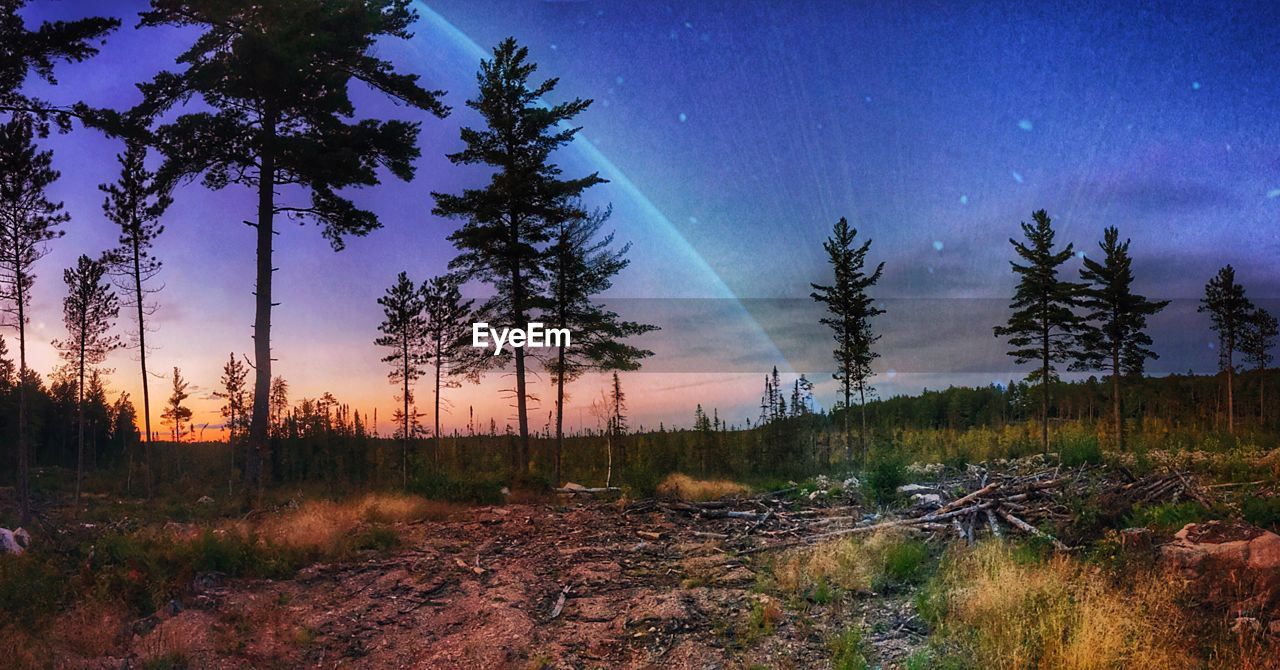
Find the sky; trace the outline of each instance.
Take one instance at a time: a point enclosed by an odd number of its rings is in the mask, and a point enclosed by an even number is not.
[[[803,372],[816,381],[820,406],[834,401],[829,336],[818,323],[808,284],[829,279],[822,244],[838,217],[848,217],[886,271],[874,294],[884,309],[874,383],[882,396],[960,384],[1006,382],[1022,375],[990,328],[1003,320],[1013,285],[1009,239],[1036,208],[1049,211],[1061,240],[1090,255],[1108,225],[1132,240],[1138,291],[1175,302],[1152,322],[1157,373],[1213,370],[1218,354],[1196,300],[1217,268],[1231,262],[1254,301],[1280,311],[1280,21],[1276,4],[1029,3],[655,2],[441,0],[415,4],[420,16],[413,40],[380,42],[377,53],[446,94],[454,113],[443,121],[394,106],[371,92],[357,91],[358,115],[422,121],[417,178],[350,193],[380,217],[384,227],[335,254],[313,226],[283,225],[277,248],[276,370],[289,381],[293,400],[329,391],[363,413],[378,409],[380,429],[388,433],[396,392],[373,341],[381,315],[376,300],[402,269],[418,280],[443,272],[456,251],[445,238],[460,224],[431,216],[432,192],[453,192],[485,182],[483,169],[452,166],[444,155],[461,147],[458,128],[480,122],[467,107],[480,57],[507,35],[527,46],[541,76],[559,78],[551,103],[581,96],[595,101],[579,118],[580,138],[555,157],[569,175],[597,172],[610,180],[588,198],[594,206],[614,206],[610,226],[632,260],[606,298],[623,315],[663,327],[635,343],[655,351],[641,371],[623,374],[633,425],[689,425],[696,402],[739,424],[756,414],[763,374],[776,365],[787,380]],[[253,244],[253,195],[241,186],[210,193],[197,183],[180,187],[156,251],[165,264],[149,367],[168,376],[175,365],[194,383],[195,425],[222,423],[212,394],[227,356],[251,351]],[[73,218],[39,267],[34,301],[32,366],[46,372],[58,363],[48,342],[62,336],[60,271],[82,253],[97,254],[115,241],[96,185],[114,179],[117,144],[88,129],[46,139],[62,177],[53,190]],[[102,14],[125,20],[93,61],[58,67],[56,88],[32,81],[29,90],[53,101],[124,107],[138,101],[134,85],[169,67],[196,34],[189,30],[134,29],[141,2],[32,1],[25,12],[28,22]],[[479,423],[515,423],[499,391],[511,379],[498,375],[448,392],[447,428],[464,427],[471,406]],[[595,425],[589,408],[602,380],[592,376],[573,384],[565,415],[571,428]],[[138,397],[136,352],[114,353],[110,388]],[[540,429],[551,407],[548,377],[539,374],[530,425]],[[163,399],[168,381],[156,378],[154,396]]]

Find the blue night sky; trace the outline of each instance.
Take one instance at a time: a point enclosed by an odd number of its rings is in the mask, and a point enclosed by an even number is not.
[[[380,313],[375,301],[401,268],[421,279],[443,271],[454,251],[444,238],[458,224],[431,217],[431,191],[456,191],[485,179],[480,170],[450,166],[443,154],[459,149],[458,127],[478,122],[467,108],[480,53],[510,34],[529,47],[541,75],[561,78],[554,100],[577,96],[596,100],[580,118],[584,138],[560,157],[569,174],[598,170],[611,181],[593,199],[614,204],[617,237],[633,242],[632,263],[612,293],[621,312],[665,326],[647,345],[658,352],[645,373],[630,374],[632,412],[640,422],[688,424],[696,401],[738,421],[753,414],[760,374],[773,365],[825,379],[829,345],[808,302],[809,282],[827,278],[821,243],[841,215],[874,240],[872,258],[887,265],[878,295],[887,307],[877,384],[882,394],[1009,379],[1019,374],[991,332],[1013,287],[1008,240],[1034,209],[1048,209],[1063,240],[1090,254],[1108,224],[1132,239],[1140,291],[1176,302],[1153,325],[1159,372],[1212,369],[1217,358],[1194,302],[1217,267],[1231,262],[1254,300],[1272,308],[1280,286],[1280,8],[1273,3],[1157,7],[1144,3],[984,3],[702,2],[694,3],[448,0],[425,3],[415,41],[380,45],[381,54],[449,93],[450,119],[424,118],[418,179],[353,194],[382,217],[385,227],[336,256],[314,230],[288,227],[280,239],[279,367],[298,397],[328,391],[389,417],[394,395],[372,343]],[[208,395],[228,352],[250,349],[252,262],[252,195],[240,187],[210,194],[196,183],[179,190],[159,252],[166,261],[155,368],[179,365]],[[133,28],[140,2],[36,2],[26,11],[29,22],[99,13],[125,18],[96,60],[58,68],[59,87],[30,86],[54,101],[122,106],[137,101],[133,83],[150,77],[191,41],[191,32]],[[113,179],[115,143],[80,129],[46,140],[64,177],[57,187],[74,219],[43,264],[36,300],[39,339],[61,337],[58,271],[82,252],[97,253],[115,236],[101,217],[96,184]],[[504,415],[494,379],[454,392],[455,417]],[[361,114],[418,118],[371,95],[360,95]],[[568,416],[578,426],[597,382],[578,383]],[[118,354],[113,388],[132,390],[132,359]],[[206,399],[195,420],[216,422],[216,402]],[[37,367],[55,364],[51,351],[37,351]]]

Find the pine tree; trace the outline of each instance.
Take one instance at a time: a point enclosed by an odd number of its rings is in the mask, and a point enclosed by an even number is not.
[[[120,346],[119,337],[109,333],[119,312],[119,305],[116,296],[104,279],[106,265],[81,254],[75,266],[64,271],[63,277],[68,291],[63,304],[64,323],[68,332],[68,339],[53,342],[62,358],[75,368],[77,383],[77,452],[76,505],[78,510],[83,479],[85,438],[85,398],[87,374],[93,372],[93,368],[103,363],[110,352]]]
[[[615,276],[630,263],[626,258],[630,245],[626,244],[615,250],[611,248],[614,234],[600,235],[599,231],[610,215],[609,209],[583,217],[575,217],[559,222],[547,255],[546,306],[540,318],[549,328],[566,329],[572,334],[572,346],[562,339],[545,365],[556,387],[554,480],[560,482],[562,469],[564,404],[566,397],[565,386],[589,370],[637,370],[641,361],[653,353],[626,343],[629,338],[651,331],[657,327],[624,320],[598,302],[596,296],[611,288]]]
[[[0,5],[0,111],[32,115],[38,119],[43,131],[44,121],[51,116],[63,128],[68,128],[71,110],[25,95],[20,89],[32,73],[49,84],[57,84],[53,69],[56,62],[81,62],[97,54],[98,50],[94,43],[101,40],[121,24],[119,19],[96,17],[67,21],[44,22],[35,30],[28,29],[20,13],[26,0],[4,0]]]
[[[374,340],[376,345],[388,348],[390,352],[381,359],[392,366],[389,376],[390,382],[400,384],[403,409],[397,411],[402,426],[402,486],[407,486],[407,475],[410,444],[413,433],[410,429],[411,414],[410,407],[413,402],[413,383],[423,375],[424,351],[427,340],[427,321],[424,315],[425,302],[423,294],[408,277],[407,273],[400,271],[395,282],[378,301],[384,312],[384,321],[377,327],[383,335]]]
[[[153,173],[145,169],[146,147],[140,142],[132,140],[127,143],[125,152],[116,156],[121,168],[119,179],[115,183],[98,186],[106,195],[103,205],[104,216],[119,227],[118,246],[105,254],[104,259],[136,322],[131,344],[138,352],[141,371],[143,424],[146,436],[146,452],[143,457],[147,464],[146,490],[151,497],[151,437],[149,379],[147,368],[147,319],[155,313],[156,304],[147,302],[147,297],[158,291],[147,285],[159,272],[163,263],[150,252],[156,240],[165,229],[158,221],[172,201]]]
[[[1259,419],[1265,426],[1266,416],[1265,393],[1265,373],[1273,358],[1270,352],[1274,347],[1280,328],[1276,318],[1260,306],[1250,313],[1240,346],[1241,352],[1259,373]]]
[[[994,327],[996,337],[1006,337],[1014,349],[1007,352],[1020,365],[1032,360],[1039,361],[1040,366],[1026,377],[1029,383],[1039,382],[1041,398],[1042,449],[1048,453],[1048,415],[1050,386],[1057,379],[1056,364],[1078,359],[1079,355],[1075,348],[1078,335],[1084,326],[1083,320],[1073,310],[1078,304],[1082,285],[1059,278],[1059,269],[1074,253],[1070,242],[1062,250],[1055,250],[1055,235],[1050,218],[1044,210],[1036,210],[1032,216],[1034,223],[1021,222],[1021,228],[1026,240],[1025,244],[1011,238],[1010,242],[1025,265],[1011,260],[1012,271],[1020,278],[1009,308],[1013,311],[1006,326]]]
[[[1243,286],[1235,282],[1235,271],[1231,265],[1226,265],[1205,285],[1205,294],[1197,311],[1208,314],[1211,320],[1211,329],[1219,335],[1219,367],[1226,375],[1228,431],[1234,435],[1234,383],[1235,365],[1234,356],[1248,328],[1250,315],[1255,309],[1246,296]]]
[[[277,435],[282,434],[286,416],[289,410],[289,383],[283,378],[278,376],[272,379],[269,401],[269,422],[272,434]]]
[[[457,388],[461,383],[456,377],[463,377],[477,382],[485,360],[482,350],[471,347],[468,338],[473,318],[472,300],[463,300],[460,292],[461,278],[453,274],[445,274],[425,281],[421,289],[424,304],[425,332],[423,356],[434,368],[434,426],[433,433],[436,460],[439,460],[441,446],[440,415],[443,388]]]
[[[463,225],[448,237],[461,252],[449,265],[470,280],[485,281],[495,289],[495,296],[481,307],[480,312],[520,328],[543,302],[538,289],[546,280],[545,245],[553,239],[556,224],[586,215],[578,203],[579,196],[590,187],[604,181],[596,173],[577,179],[561,179],[561,169],[550,161],[552,152],[572,141],[578,130],[570,122],[591,104],[589,100],[575,99],[551,106],[541,101],[556,88],[556,78],[530,86],[536,65],[527,61],[527,50],[508,37],[494,49],[492,59],[481,60],[478,96],[466,102],[484,118],[486,129],[463,128],[461,135],[467,148],[448,157],[456,165],[486,165],[495,168],[489,184],[482,188],[465,190],[461,195],[435,193],[435,215],[463,219]],[[528,471],[530,463],[525,350],[514,348],[515,390],[519,429],[518,470]]]
[[[168,399],[162,417],[171,427],[171,435],[174,442],[181,442],[184,435],[184,422],[190,424],[193,411],[184,404],[189,397],[189,383],[182,376],[179,368],[174,366],[171,382],[171,394]]]
[[[5,301],[4,309],[13,317],[19,344],[18,425],[16,447],[18,451],[18,490],[20,502],[21,523],[30,524],[29,485],[28,401],[30,380],[26,359],[26,328],[34,276],[33,265],[47,253],[46,243],[62,235],[58,227],[69,220],[60,202],[49,201],[47,190],[60,174],[51,167],[52,152],[39,150],[34,142],[35,122],[30,116],[18,114],[0,127],[0,299]]]
[[[236,460],[235,455],[237,440],[237,431],[244,426],[247,401],[247,386],[248,366],[240,361],[233,352],[229,354],[228,362],[224,364],[221,380],[222,390],[214,392],[213,396],[224,399],[225,403],[221,408],[221,415],[227,420],[226,425],[228,432],[228,449],[230,453],[229,494],[233,489],[233,480]]]
[[[311,0],[152,0],[151,9],[141,14],[141,26],[177,26],[203,31],[179,60],[181,72],[162,72],[141,87],[145,101],[130,115],[153,119],[182,106],[185,111],[155,130],[152,142],[166,154],[160,173],[163,183],[203,175],[204,185],[215,190],[236,183],[253,189],[257,196],[255,290],[254,357],[255,380],[248,443],[247,478],[259,495],[268,478],[272,369],[271,338],[273,247],[277,214],[317,222],[335,250],[343,249],[345,236],[363,236],[381,226],[376,214],[359,208],[340,193],[349,188],[378,185],[380,167],[402,180],[411,180],[418,155],[418,123],[399,120],[356,119],[349,89],[356,82],[409,106],[442,117],[449,113],[438,92],[421,88],[417,75],[396,72],[392,64],[376,55],[377,41],[387,37],[407,39],[417,16],[407,0],[360,0],[316,3]],[[276,199],[280,192],[311,194],[309,203],[284,204]],[[122,124],[104,112],[101,125],[118,130]]]
[[[1079,346],[1081,357],[1076,366],[1085,369],[1101,369],[1110,372],[1112,391],[1112,416],[1120,451],[1125,449],[1121,388],[1121,377],[1139,377],[1143,374],[1146,358],[1157,359],[1158,355],[1150,349],[1153,340],[1146,334],[1147,318],[1156,314],[1168,305],[1170,301],[1152,301],[1132,291],[1133,274],[1128,239],[1120,243],[1117,228],[1109,227],[1104,230],[1104,240],[1098,244],[1104,255],[1101,262],[1085,257],[1080,274],[1085,283],[1079,305],[1088,311],[1085,316],[1091,326],[1081,330]]]
[[[814,291],[810,297],[826,306],[829,315],[819,321],[831,328],[837,346],[833,353],[838,370],[833,376],[841,385],[843,401],[843,431],[846,459],[852,459],[848,420],[853,390],[858,390],[861,409],[859,436],[861,454],[864,459],[867,454],[865,405],[872,363],[879,355],[871,349],[880,336],[873,333],[871,323],[873,318],[884,313],[866,292],[880,280],[884,265],[882,261],[869,275],[864,270],[871,240],[855,248],[856,232],[843,217],[834,226],[832,235],[823,245],[834,274],[834,284],[828,285],[810,284]]]

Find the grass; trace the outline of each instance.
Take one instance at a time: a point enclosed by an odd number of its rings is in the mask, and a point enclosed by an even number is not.
[[[866,656],[866,644],[860,628],[850,627],[830,640],[829,644],[832,654],[831,670],[866,670],[869,666]]]
[[[1135,527],[1146,527],[1158,532],[1167,533],[1176,532],[1189,523],[1197,523],[1205,521],[1213,516],[1209,510],[1199,503],[1192,501],[1178,503],[1165,503],[1154,505],[1143,505],[1135,507],[1129,516],[1128,525]]]
[[[932,620],[949,647],[975,667],[1012,669],[1055,668],[1066,670],[1100,670],[1106,668],[1199,668],[1185,612],[1179,607],[1177,582],[1154,574],[1134,575],[1122,585],[1109,580],[1101,570],[1060,555],[1041,562],[1025,560],[1006,544],[993,542],[951,554],[929,590],[922,613]]]
[[[894,454],[884,454],[873,459],[865,471],[865,488],[877,504],[886,505],[896,501],[899,495],[897,489],[908,481],[905,461],[901,458]]]
[[[716,500],[729,497],[750,495],[751,490],[747,485],[727,480],[704,480],[696,479],[680,473],[673,473],[659,483],[656,489],[657,495],[689,501],[705,501]]]
[[[892,590],[903,585],[921,582],[932,569],[933,559],[926,544],[898,533],[884,532],[865,537],[842,538],[808,548],[792,550],[776,557],[770,567],[773,584],[783,593],[794,598],[804,598],[813,603],[824,604],[835,598],[834,590],[863,593]]]

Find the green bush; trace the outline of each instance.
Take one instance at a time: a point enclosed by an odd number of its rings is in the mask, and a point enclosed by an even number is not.
[[[1242,514],[1245,520],[1256,526],[1272,530],[1280,529],[1280,497],[1270,497],[1264,498],[1248,497],[1241,502]]]
[[[1058,442],[1060,462],[1063,466],[1073,467],[1085,464],[1101,464],[1103,459],[1102,452],[1097,437],[1093,435],[1070,435],[1061,437]]]
[[[506,484],[504,479],[492,476],[477,476],[465,478],[459,478],[438,472],[424,472],[412,479],[409,486],[410,492],[435,500],[455,502],[485,504],[499,504],[503,502],[502,490]]]
[[[65,582],[53,559],[29,552],[22,556],[0,556],[0,612],[4,620],[17,622],[21,624],[32,625],[55,612],[65,596]]]
[[[860,628],[850,628],[832,639],[829,644],[832,652],[832,662],[831,666],[833,670],[865,670],[869,667],[865,652],[865,643]]]
[[[897,488],[905,483],[907,479],[905,464],[902,458],[896,455],[883,455],[873,460],[865,473],[865,487],[875,501],[880,504],[889,504],[898,497]]]
[[[1189,501],[1180,503],[1164,503],[1156,505],[1141,505],[1134,508],[1130,516],[1128,524],[1133,527],[1147,527],[1159,532],[1174,532],[1180,529],[1188,523],[1198,523],[1212,518],[1211,512],[1198,503]]]
[[[929,563],[930,555],[927,545],[923,542],[916,540],[902,540],[887,547],[884,554],[882,567],[884,577],[898,583],[915,583],[921,580]]]

